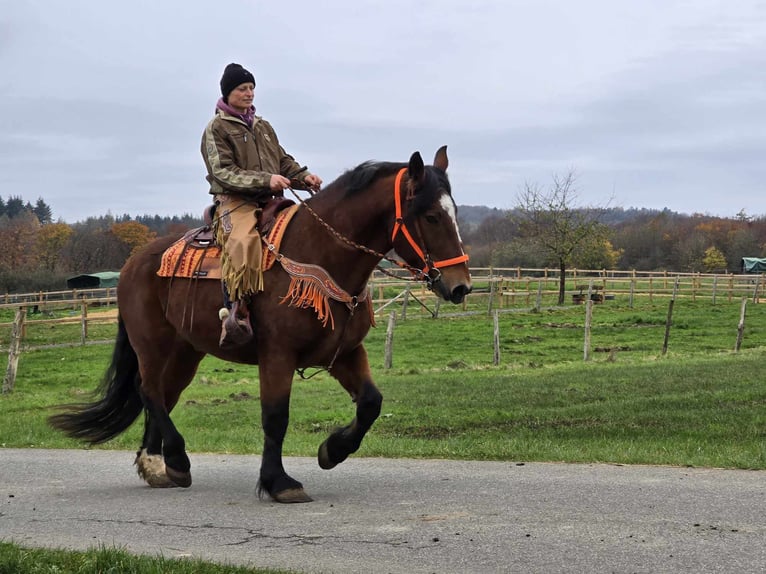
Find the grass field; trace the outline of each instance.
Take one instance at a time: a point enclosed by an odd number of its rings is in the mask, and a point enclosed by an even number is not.
[[[655,300],[639,302],[631,308],[616,302],[594,307],[591,340],[592,360],[583,361],[584,306],[568,306],[535,312],[518,308],[499,316],[500,364],[493,366],[493,319],[487,315],[399,320],[395,330],[393,369],[384,369],[385,324],[372,331],[367,342],[373,374],[384,395],[383,412],[356,456],[451,458],[455,459],[634,463],[766,469],[766,379],[762,371],[766,353],[766,305],[749,305],[741,352],[733,353],[741,302],[678,301],[675,305],[667,355],[661,355],[668,305]],[[0,447],[78,448],[82,446],[52,431],[45,422],[56,405],[87,400],[110,360],[111,344],[38,349],[21,354],[14,392],[0,396]],[[193,462],[195,452],[260,453],[262,445],[257,368],[206,358],[172,416],[185,438]],[[222,574],[267,571],[131,556],[118,549],[95,549],[84,553],[26,549],[0,542],[0,574],[50,572],[134,572],[139,574],[203,572]],[[330,429],[350,421],[354,406],[338,384],[322,371],[308,381],[295,380],[285,454],[313,456]],[[43,325],[29,327],[29,343],[76,343],[80,336],[79,325]],[[106,444],[105,448],[136,450],[143,427],[138,421],[127,433]],[[115,325],[96,325],[93,338],[114,338]]]
[[[383,369],[385,326],[373,330],[367,342],[374,375],[385,397],[382,415],[361,447],[360,456],[435,457],[488,460],[598,461],[750,468],[766,468],[764,448],[766,385],[760,369],[766,349],[766,305],[749,307],[742,352],[733,353],[740,304],[681,303],[675,307],[668,354],[661,356],[667,306],[652,304],[631,308],[605,304],[594,309],[592,337],[593,360],[583,361],[583,306],[572,306],[540,312],[514,312],[500,316],[500,365],[492,366],[492,318],[484,316],[399,321],[394,334],[394,368]],[[0,398],[0,444],[10,447],[74,448],[80,445],[52,431],[44,421],[56,405],[85,400],[100,378],[110,358],[110,345],[35,350],[22,354],[15,392]],[[206,358],[193,384],[185,393],[173,416],[191,452],[259,453],[262,444],[257,368]],[[285,454],[313,456],[328,431],[351,420],[354,408],[344,391],[324,372],[307,381],[295,381]],[[136,449],[142,429],[140,422],[106,447]]]

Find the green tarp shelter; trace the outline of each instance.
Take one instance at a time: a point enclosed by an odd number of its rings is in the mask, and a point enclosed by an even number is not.
[[[746,257],[742,259],[741,265],[742,269],[742,273],[766,273],[766,258],[760,258]]]
[[[119,272],[110,272],[100,272],[75,276],[67,279],[67,287],[71,289],[105,288],[110,287],[114,287],[118,284]]]

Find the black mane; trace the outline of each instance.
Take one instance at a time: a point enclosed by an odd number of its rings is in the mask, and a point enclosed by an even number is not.
[[[378,179],[390,176],[396,173],[401,169],[407,167],[407,163],[367,161],[345,172],[322,190],[329,191],[333,189],[344,189],[347,196],[359,193],[373,185]],[[411,215],[416,215],[425,211],[436,199],[440,190],[445,190],[451,197],[451,188],[445,172],[432,166],[426,166],[425,174],[426,174],[425,184],[417,194],[413,203]]]
[[[403,163],[366,161],[354,168],[345,172],[331,185],[336,186],[345,187],[348,195],[357,193],[369,187],[378,179],[394,174],[407,165]]]

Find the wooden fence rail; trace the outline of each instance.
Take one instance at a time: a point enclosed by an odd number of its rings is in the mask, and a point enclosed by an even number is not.
[[[766,289],[766,275],[637,273],[611,271],[579,272],[575,270],[565,277],[565,304],[586,303],[587,312],[583,359],[588,360],[590,345],[589,334],[591,305],[617,299],[632,307],[636,296],[670,302],[663,355],[666,349],[673,304],[677,299],[708,300],[714,305],[722,299],[728,301],[743,300],[735,352],[740,349],[747,300],[757,303]],[[10,392],[13,388],[21,345],[28,329],[40,326],[80,324],[80,345],[88,343],[89,326],[98,323],[115,324],[117,315],[116,289],[109,288],[26,294],[7,296],[0,309],[7,316],[14,311],[13,322],[0,322],[0,345],[7,346],[9,357],[6,375],[2,387],[2,392]],[[458,312],[452,311],[448,315],[481,314],[494,315],[495,365],[499,362],[497,314],[499,310],[519,308],[540,309],[544,303],[552,307],[558,304],[559,276],[550,270],[523,270],[531,274],[525,275],[518,269],[472,269],[474,291],[466,299]],[[397,313],[402,320],[412,317],[440,317],[440,301],[421,284],[375,273],[370,282],[373,309],[378,319],[388,316],[386,365],[389,369],[392,359],[390,353]],[[68,316],[54,317],[64,311]],[[2,329],[9,329],[8,336]]]

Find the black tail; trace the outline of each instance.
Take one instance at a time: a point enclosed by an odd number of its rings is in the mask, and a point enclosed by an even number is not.
[[[94,403],[67,405],[62,407],[66,412],[51,416],[48,420],[49,424],[69,436],[93,444],[98,444],[108,441],[126,430],[135,420],[144,408],[138,389],[139,381],[137,356],[129,341],[123,321],[119,316],[118,321],[118,332],[111,363],[96,392],[103,397]]]

